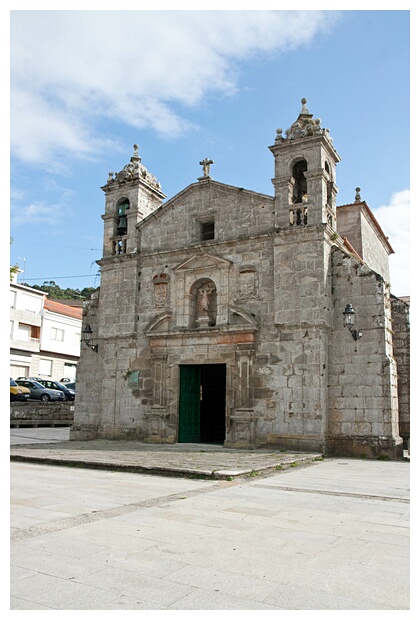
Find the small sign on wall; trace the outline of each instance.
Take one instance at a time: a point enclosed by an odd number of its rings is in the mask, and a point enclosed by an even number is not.
[[[139,384],[139,381],[140,371],[138,370],[134,371],[129,372],[128,377],[128,387],[131,388],[138,388]]]

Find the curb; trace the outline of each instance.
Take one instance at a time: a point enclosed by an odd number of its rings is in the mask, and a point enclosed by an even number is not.
[[[195,478],[213,480],[230,480],[238,478],[258,476],[286,470],[292,467],[311,464],[316,461],[323,461],[323,455],[315,455],[299,457],[260,467],[229,470],[225,469],[193,469],[177,467],[166,467],[104,462],[97,462],[84,459],[74,459],[56,458],[17,454],[9,456],[11,461],[71,467],[112,471],[124,471],[130,473],[134,473],[174,477],[180,477]]]

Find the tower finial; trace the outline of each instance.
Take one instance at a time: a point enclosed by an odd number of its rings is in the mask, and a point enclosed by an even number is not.
[[[356,187],[355,191],[356,191],[355,199],[355,203],[357,203],[361,202],[361,197],[360,193],[361,189],[360,187]]]
[[[307,101],[306,97],[301,99],[302,107],[301,114],[309,114],[309,111],[306,105]]]
[[[131,157],[130,161],[135,164],[137,165],[141,162],[141,158],[138,151],[139,147],[138,144],[134,144],[133,146],[134,150],[133,156]]]

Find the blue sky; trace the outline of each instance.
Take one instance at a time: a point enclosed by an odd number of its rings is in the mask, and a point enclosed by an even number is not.
[[[144,165],[159,180],[168,199],[201,176],[199,161],[207,156],[215,161],[210,174],[215,180],[272,195],[273,157],[267,147],[274,143],[277,128],[287,129],[300,113],[302,96],[306,98],[309,110],[328,127],[342,161],[337,167],[338,205],[353,202],[357,185],[396,251],[390,260],[393,294],[410,295],[409,276],[410,130],[410,14],[408,10],[280,11],[217,10],[201,11],[12,10],[10,33],[11,88],[10,234],[13,238],[9,261],[25,269],[24,280],[32,285],[52,279],[64,289],[99,285],[97,260],[102,257],[104,196],[100,188],[106,183],[109,171],[119,172],[129,160],[136,142]]]

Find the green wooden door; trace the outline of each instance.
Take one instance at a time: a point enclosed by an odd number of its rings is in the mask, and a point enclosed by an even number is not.
[[[178,441],[181,443],[195,443],[201,441],[200,420],[200,367],[193,365],[180,365],[180,387],[179,410],[179,436]]]

